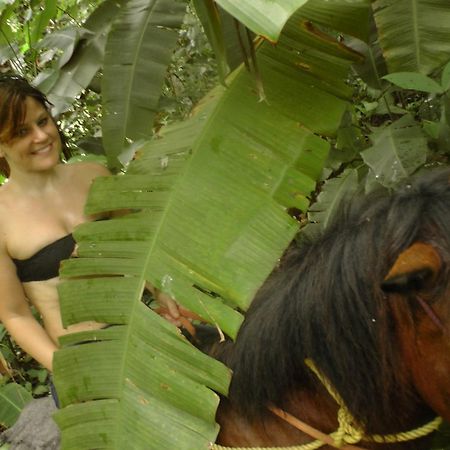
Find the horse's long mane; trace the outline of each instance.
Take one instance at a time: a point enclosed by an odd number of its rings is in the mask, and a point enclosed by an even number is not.
[[[333,223],[313,242],[308,242],[289,252],[256,296],[247,314],[231,352],[223,358],[234,371],[229,398],[248,416],[259,417],[269,404],[283,405],[289,393],[318,386],[316,378],[304,364],[305,357],[311,358],[341,395],[350,411],[364,424],[375,424],[375,428],[387,425],[394,426],[401,421],[396,415],[394,405],[410,402],[415,394],[407,389],[399,355],[395,324],[390,313],[390,305],[381,287],[383,280],[400,252],[416,241],[427,241],[438,247],[445,264],[450,261],[450,199],[449,170],[437,170],[416,179],[395,193],[376,193],[354,200],[341,208]],[[414,320],[414,311],[407,307],[410,322]]]

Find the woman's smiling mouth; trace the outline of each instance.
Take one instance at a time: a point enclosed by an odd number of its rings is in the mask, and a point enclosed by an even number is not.
[[[49,144],[44,147],[38,149],[31,152],[32,155],[39,155],[46,154],[50,152],[52,148],[52,144]]]

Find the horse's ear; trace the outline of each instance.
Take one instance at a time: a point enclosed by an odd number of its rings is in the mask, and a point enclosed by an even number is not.
[[[391,292],[398,292],[423,289],[432,283],[437,276],[441,268],[442,264],[439,254],[433,246],[427,243],[416,242],[400,254],[382,283],[383,290]]]

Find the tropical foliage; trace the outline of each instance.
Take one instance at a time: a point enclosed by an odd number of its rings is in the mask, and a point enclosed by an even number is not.
[[[446,0],[351,0],[291,0],[277,3],[269,0],[197,0],[193,3],[216,55],[220,85],[210,91],[183,122],[184,109],[168,117],[168,90],[173,95],[175,78],[184,86],[176,58],[188,4],[181,0],[107,0],[95,2],[46,2],[39,17],[27,13],[37,7],[36,3],[4,2],[0,21],[5,41],[4,66],[35,71],[37,85],[48,93],[66,126],[77,122],[70,110],[75,101],[90,104],[94,111],[101,98],[103,117],[101,125],[85,126],[83,130],[103,136],[103,146],[111,169],[127,173],[96,181],[87,206],[88,213],[125,209],[133,211],[124,217],[82,225],[76,232],[81,257],[64,263],[60,293],[65,324],[91,319],[110,324],[108,329],[65,336],[55,362],[55,381],[63,407],[56,415],[65,448],[207,449],[219,430],[213,419],[219,393],[226,394],[230,376],[227,369],[191,346],[178,330],[153,313],[141,300],[147,280],[233,339],[251,299],[297,232],[310,233],[327,223],[342,198],[354,192],[382,187],[391,189],[421,167],[448,163],[450,62],[450,6]],[[26,27],[19,40],[14,35],[20,26]],[[76,8],[79,25],[69,20]]]

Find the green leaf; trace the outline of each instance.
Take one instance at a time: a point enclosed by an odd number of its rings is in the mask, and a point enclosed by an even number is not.
[[[0,388],[0,424],[5,427],[11,427],[15,422],[26,404],[33,399],[32,398],[31,394],[22,386],[16,383],[9,383]]]
[[[442,72],[441,79],[441,84],[444,91],[446,91],[450,89],[450,62],[448,62],[445,66]]]
[[[341,32],[346,35],[356,37],[366,42],[369,40],[370,23],[372,19],[371,0],[353,0],[350,2],[347,0],[309,0],[302,8],[303,13],[310,17],[311,21],[319,25],[323,25],[328,29]],[[346,43],[348,38],[347,38],[342,42]]]
[[[334,136],[353,93],[346,82],[350,66],[359,57],[330,36],[318,33],[308,17],[299,11],[286,25],[277,46],[265,43],[258,48],[257,57],[267,101],[258,101],[251,76],[242,66],[227,79],[229,88],[217,87],[197,107],[189,121],[166,127],[151,141],[138,150],[125,175],[95,180],[85,213],[92,214],[129,208],[135,213],[113,220],[87,223],[75,230],[81,257],[63,262],[61,274],[65,279],[59,286],[64,325],[86,320],[95,320],[115,326],[100,330],[68,335],[62,339],[63,349],[55,354],[55,382],[63,407],[55,417],[62,431],[63,449],[117,448],[174,449],[208,449],[218,430],[213,418],[219,398],[213,391],[226,394],[230,376],[228,370],[189,345],[178,330],[155,314],[141,302],[144,285],[148,281],[234,339],[243,317],[234,308],[246,309],[254,295],[298,230],[299,224],[288,213],[291,207],[307,210],[308,198],[322,172],[330,144],[322,136]],[[141,86],[138,94],[146,92],[146,86]]]
[[[221,82],[225,85],[225,77],[229,72],[229,68],[227,63],[226,50],[222,30],[222,26],[219,12],[214,0],[192,0],[197,14],[202,24],[209,41],[217,59],[219,75]]]
[[[450,96],[448,92],[440,98],[441,102],[441,115],[439,123],[436,143],[437,145],[437,149],[443,154],[447,154],[450,144]]]
[[[360,167],[361,178],[361,182],[364,186],[364,194],[368,194],[374,191],[380,192],[384,187],[379,181],[379,177],[377,177],[371,169],[367,166]]]
[[[357,38],[346,39],[347,44],[352,48],[364,56],[364,60],[354,66],[356,72],[368,86],[374,89],[381,90],[383,89],[381,78],[383,75],[387,74],[387,67],[378,42],[378,34],[373,16],[371,16],[369,22],[369,29],[370,31],[367,43]]]
[[[46,380],[48,376],[48,371],[45,369],[29,369],[28,371],[27,369],[27,374],[32,378],[37,378],[40,383],[45,383]]]
[[[367,147],[366,139],[359,126],[353,121],[354,111],[350,110],[344,114],[343,119],[337,133],[336,144],[331,149],[328,159],[326,163],[326,167],[335,170],[339,169],[343,163],[349,162],[355,159],[363,149]]]
[[[85,23],[85,32],[78,28],[74,31],[70,28],[53,33],[42,40],[40,46],[58,47],[63,48],[64,52],[56,63],[57,68],[41,72],[34,81],[38,88],[44,91],[54,106],[53,114],[57,115],[65,111],[90,83],[102,65],[105,50],[106,40],[112,22],[120,9],[121,2],[113,0],[106,0],[89,17]]]
[[[252,92],[252,78],[242,69],[228,89],[215,91],[190,122],[172,127],[141,151],[125,176],[96,181],[88,212],[126,207],[145,210],[140,214],[109,221],[86,224],[76,232],[81,258],[63,263],[62,275],[83,277],[87,274],[122,274],[126,276],[63,282],[60,290],[64,322],[68,323],[89,318],[123,325],[91,333],[78,338],[84,345],[75,345],[74,337],[55,357],[55,382],[62,404],[80,402],[58,412],[56,419],[63,432],[64,449],[78,449],[115,445],[119,448],[178,449],[207,448],[218,432],[213,419],[218,399],[204,384],[220,392],[225,392],[229,377],[223,367],[187,345],[175,329],[139,302],[145,278],[184,305],[233,336],[243,319],[226,304],[238,304],[245,308],[283,250],[297,231],[299,225],[284,211],[288,205],[307,207],[307,198],[327,154],[327,143],[298,125],[293,115],[301,109],[301,102],[291,98],[295,111],[278,106],[289,94],[300,99],[302,93],[295,91],[271,97],[272,89],[268,89],[270,104],[258,103]],[[110,400],[89,402],[101,398]]]
[[[423,128],[426,133],[433,139],[438,139],[439,137],[441,126],[441,122],[425,121],[424,119],[423,124]]]
[[[82,39],[86,39],[90,34],[92,37],[92,33],[88,30],[80,27],[70,26],[70,27],[52,32],[48,34],[36,44],[36,48],[41,49],[41,50],[46,48],[62,50],[62,54],[57,60],[57,67],[61,68],[63,66],[69,61],[73,54],[77,43]]]
[[[250,1],[226,0],[215,0],[221,7],[255,33],[264,37],[272,42],[278,41],[281,31],[288,20],[295,12],[298,9],[305,4],[308,0],[283,0],[283,2],[275,2],[272,0],[254,0]]]
[[[0,38],[0,42],[4,45],[11,46],[14,41],[16,37],[17,31],[15,31],[11,25],[10,19],[14,14],[16,4],[10,4],[12,5],[7,5],[2,9],[0,17],[0,31],[1,29]]]
[[[0,324],[0,341],[3,340],[3,339],[7,332],[6,327],[5,329],[4,325]]]
[[[57,0],[45,0],[45,5],[40,13],[36,14],[33,19],[32,26],[31,36],[30,36],[32,45],[39,40],[39,39],[45,31],[50,21],[56,16],[57,10]]]
[[[111,167],[118,167],[117,157],[123,150],[125,143],[148,138],[152,135],[153,118],[157,110],[165,75],[177,38],[177,32],[182,23],[186,8],[185,2],[174,0],[130,0],[124,4],[109,34],[106,49],[102,86],[103,102],[103,127],[104,147],[108,149],[109,163]]]
[[[372,135],[373,146],[368,149],[361,152],[364,162],[370,167],[374,174],[377,181],[386,187],[393,187],[400,181],[406,178],[422,165],[425,163],[428,149],[427,146],[427,140],[422,129],[409,114],[405,116],[383,129],[377,132]]]
[[[319,224],[321,228],[325,228],[341,205],[344,199],[349,198],[356,193],[358,186],[358,173],[356,169],[348,168],[340,176],[329,179],[325,182],[318,197],[316,202],[312,205],[308,212],[308,218],[311,222]]]
[[[204,448],[207,448],[207,441],[213,439],[218,430],[213,420],[208,417],[217,405],[218,396],[205,388],[201,383],[205,383],[220,391],[225,391],[228,377],[225,370],[221,365],[192,347],[182,338],[177,330],[155,314],[150,314],[146,306],[139,302],[135,307],[128,326],[118,326],[85,336],[89,340],[97,338],[98,342],[87,343],[73,348],[67,347],[56,354],[55,367],[67,372],[63,380],[56,383],[60,400],[63,406],[72,401],[84,402],[59,411],[54,418],[62,430],[62,444],[65,449],[101,448],[110,443],[117,448],[141,448],[154,449],[168,448],[164,442],[173,442],[175,448],[201,448],[191,444],[202,439]],[[149,327],[154,331],[153,336],[147,332]],[[108,290],[112,286],[107,282],[105,286]],[[213,377],[223,381],[220,385]],[[79,422],[82,414],[82,427]],[[103,399],[95,402],[90,400]]]
[[[350,98],[351,91],[345,82],[350,64],[360,59],[358,54],[322,33],[321,34],[301,8],[285,26],[282,37],[277,47],[265,45],[258,54],[258,58],[265,91],[268,98],[282,95],[283,107],[287,110],[298,110],[298,101],[302,106],[299,122],[309,130],[314,130],[320,134],[334,136],[342,116],[347,106],[346,99]],[[295,96],[296,92],[301,92],[301,97]],[[269,77],[270,85],[266,82]]]
[[[399,72],[397,73],[393,73],[386,75],[382,78],[404,89],[408,89],[426,92],[431,93],[442,93],[443,91],[441,86],[435,81],[429,77],[420,73],[412,72]]]
[[[375,20],[377,25],[380,44],[390,72],[419,72],[427,75],[447,62],[450,51],[450,3],[446,0],[378,0],[373,3]]]

